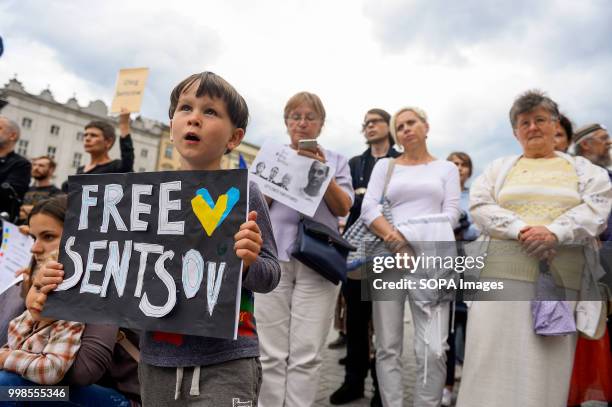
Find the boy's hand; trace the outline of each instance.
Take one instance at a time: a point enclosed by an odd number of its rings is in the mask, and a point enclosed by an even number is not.
[[[40,267],[40,268],[35,274],[33,281],[33,286],[46,294],[58,287],[58,285],[62,283],[64,278],[63,264],[50,260]]]
[[[124,137],[128,135],[130,131],[130,113],[126,108],[122,107],[120,110],[119,122],[120,136],[120,137]]]
[[[252,211],[248,215],[248,220],[240,226],[240,230],[234,237],[236,243],[234,247],[236,255],[243,260],[243,271],[247,270],[249,266],[255,262],[260,252],[263,241],[261,236],[261,232],[256,222],[258,212]]]

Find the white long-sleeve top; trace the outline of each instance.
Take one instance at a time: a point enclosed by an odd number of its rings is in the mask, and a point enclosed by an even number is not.
[[[443,160],[436,160],[426,164],[416,165],[406,165],[396,164],[387,189],[386,196],[389,202],[394,224],[398,224],[409,219],[425,215],[440,214],[446,215],[453,229],[457,224],[460,216],[460,196],[461,192],[458,169],[453,163]],[[383,214],[379,205],[390,160],[389,158],[379,160],[374,167],[363,202],[361,217],[368,227],[377,218]]]

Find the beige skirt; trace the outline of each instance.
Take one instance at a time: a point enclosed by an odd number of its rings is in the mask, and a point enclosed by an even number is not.
[[[556,337],[545,337],[536,335],[533,330],[530,301],[475,301],[469,307],[465,356],[457,407],[566,407],[576,344],[576,334]]]

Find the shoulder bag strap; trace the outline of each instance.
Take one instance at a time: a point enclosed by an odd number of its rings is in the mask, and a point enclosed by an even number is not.
[[[381,205],[382,204],[385,198],[388,186],[392,175],[394,170],[395,162],[395,158],[391,158],[389,162],[389,163],[385,178],[385,181],[382,194],[380,201]]]
[[[119,330],[117,334],[117,341],[122,348],[138,363],[140,363],[140,353],[137,347],[128,339],[123,331]]]

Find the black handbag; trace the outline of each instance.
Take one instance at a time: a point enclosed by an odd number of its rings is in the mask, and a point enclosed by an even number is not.
[[[347,264],[346,260],[349,252],[357,249],[349,243],[336,231],[322,224],[306,218],[302,218],[298,225],[298,230],[297,239],[292,254],[292,256],[302,263],[320,274],[328,280],[337,285],[340,281],[345,282],[347,274]]]

